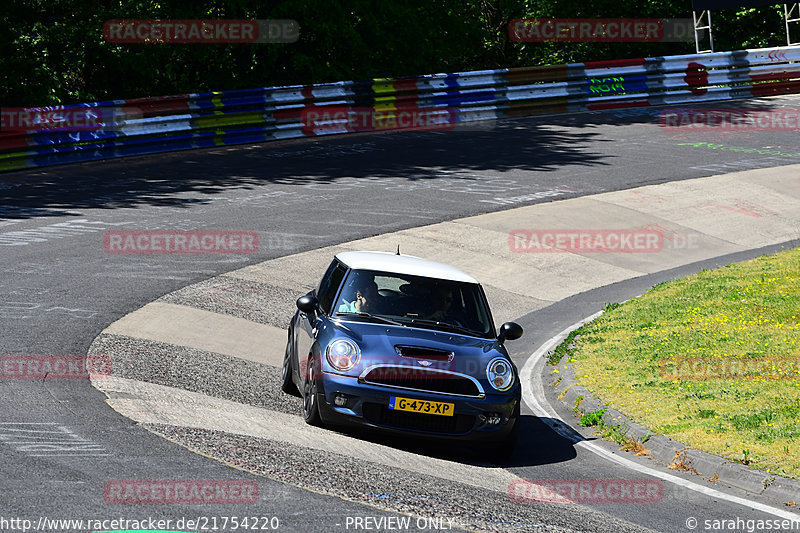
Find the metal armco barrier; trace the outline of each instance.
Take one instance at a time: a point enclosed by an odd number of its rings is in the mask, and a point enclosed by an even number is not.
[[[39,130],[0,132],[0,171],[145,154],[369,130],[404,129],[398,125],[355,126],[346,120],[320,119],[333,116],[325,111],[370,110],[384,117],[393,113],[408,112],[442,125],[538,114],[703,102],[794,93],[800,93],[800,47],[776,48],[713,53],[429,75],[407,78],[353,81],[301,86],[289,86],[88,103],[40,109],[76,110],[91,112],[92,108],[103,109],[102,117],[115,117],[99,127],[66,131]]]

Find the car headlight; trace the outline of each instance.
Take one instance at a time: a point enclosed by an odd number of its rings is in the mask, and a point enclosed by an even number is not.
[[[326,357],[329,364],[337,370],[342,371],[346,371],[351,369],[360,361],[360,351],[357,345],[351,341],[346,339],[338,339],[328,345],[326,352]]]
[[[486,372],[488,380],[492,387],[499,391],[505,391],[511,388],[514,383],[514,375],[511,363],[505,358],[499,357],[491,360],[487,366]]]

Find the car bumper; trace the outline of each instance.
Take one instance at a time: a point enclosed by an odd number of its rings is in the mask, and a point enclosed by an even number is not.
[[[360,383],[356,377],[348,377],[325,372],[318,383],[320,414],[326,423],[343,426],[376,428],[386,432],[458,440],[496,442],[508,436],[516,422],[517,405],[520,400],[519,385],[507,393],[488,393],[482,398],[465,397]],[[452,403],[454,407],[454,416],[445,416],[393,410],[388,408],[392,396],[422,400]],[[346,404],[338,407],[335,401],[337,396],[346,398]],[[491,423],[493,418],[501,420],[496,424]]]

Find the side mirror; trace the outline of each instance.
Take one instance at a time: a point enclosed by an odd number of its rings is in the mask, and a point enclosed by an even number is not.
[[[311,292],[299,298],[296,302],[297,308],[301,311],[308,314],[312,314],[316,312],[318,308],[319,303],[317,298]]]
[[[497,339],[499,343],[503,343],[506,340],[515,340],[521,338],[523,334],[523,328],[518,324],[514,322],[505,322],[500,328],[500,332]]]

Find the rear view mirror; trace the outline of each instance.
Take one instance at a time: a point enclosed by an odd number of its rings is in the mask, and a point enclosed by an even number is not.
[[[309,314],[315,313],[318,308],[319,303],[317,297],[310,293],[298,298],[296,304],[298,309],[303,312]]]
[[[523,334],[523,328],[518,324],[514,322],[506,322],[501,326],[499,335],[498,336],[498,342],[502,343],[506,340],[515,340],[521,338]]]

